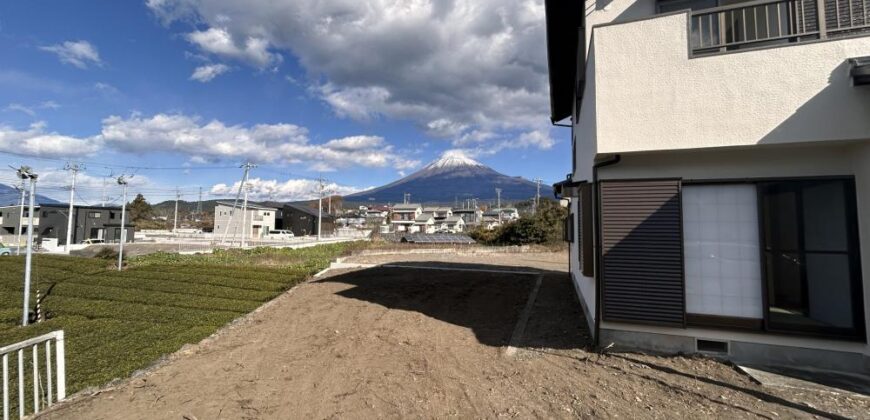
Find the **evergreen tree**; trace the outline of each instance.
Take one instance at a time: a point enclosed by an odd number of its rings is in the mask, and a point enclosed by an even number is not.
[[[132,202],[128,204],[131,221],[135,223],[141,221],[150,220],[153,214],[153,210],[150,204],[146,200],[142,194],[137,194],[137,195]]]

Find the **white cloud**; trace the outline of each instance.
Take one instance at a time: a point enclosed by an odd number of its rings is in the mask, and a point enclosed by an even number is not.
[[[249,160],[260,163],[303,164],[315,170],[328,171],[352,166],[409,168],[419,165],[419,161],[406,159],[394,152],[394,147],[386,143],[383,138],[375,136],[354,136],[331,140],[321,144],[310,143],[307,129],[293,124],[260,124],[248,127],[240,125],[229,126],[218,120],[202,122],[198,118],[179,114],[157,114],[151,117],[133,115],[128,118],[112,116],[103,120],[103,128],[100,137],[106,144],[123,151],[139,153],[158,151],[168,151],[186,154],[199,161],[220,160]]]
[[[56,54],[62,63],[69,64],[81,69],[86,69],[90,65],[94,65],[101,66],[103,62],[100,57],[97,48],[87,41],[80,40],[78,41],[66,41],[62,43],[49,46],[43,46],[39,49]]]
[[[11,103],[3,110],[7,112],[12,111],[20,112],[28,115],[32,117],[36,116],[36,112],[30,107],[25,106],[21,104],[15,103]]]
[[[222,64],[210,64],[197,67],[189,79],[194,80],[205,83],[210,81],[216,77],[230,70],[229,66]]]
[[[95,153],[100,147],[100,140],[93,138],[79,138],[46,131],[46,125],[42,122],[32,123],[27,130],[20,130],[0,124],[0,150],[10,151],[17,154],[50,157],[78,157],[85,156]]]
[[[300,0],[289,2],[266,0],[148,0],[147,5],[165,22],[183,20],[209,28],[189,35],[191,41],[213,54],[245,61],[263,68],[275,50],[293,53],[309,76],[310,91],[331,107],[338,116],[362,120],[384,116],[414,121],[430,135],[448,140],[457,146],[478,144],[482,146],[548,148],[547,135],[534,139],[524,133],[549,131],[547,75],[543,0]]]
[[[268,180],[257,178],[248,180],[249,192],[249,199],[256,200],[293,201],[317,199],[318,181],[309,179],[291,179],[286,181]],[[221,183],[214,185],[211,189],[212,195],[227,196],[232,196],[237,193],[241,182],[238,181],[231,185]],[[340,185],[334,182],[325,184],[325,191],[332,194],[346,195],[364,190],[364,188]]]
[[[37,109],[57,109],[61,107],[55,101],[46,101],[34,106],[28,106],[17,103],[10,103],[6,108],[5,106],[4,111],[9,112],[20,112],[28,115],[34,118],[37,114]]]
[[[187,39],[203,51],[217,56],[241,61],[261,69],[279,64],[282,60],[281,56],[268,51],[269,43],[266,39],[251,35],[246,35],[237,40],[224,28],[213,27],[203,31],[195,31],[187,34]]]
[[[184,155],[193,163],[228,161],[238,162],[246,160],[266,164],[302,164],[313,170],[328,171],[356,166],[369,167],[391,167],[397,170],[411,169],[420,165],[420,161],[406,158],[381,137],[361,135],[332,139],[320,144],[310,142],[306,128],[289,123],[245,125],[228,125],[218,120],[202,121],[196,117],[179,114],[156,114],[150,117],[134,114],[128,117],[111,116],[102,120],[102,129],[99,134],[87,137],[69,136],[47,131],[43,122],[33,124],[24,131],[0,124],[0,149],[24,155],[51,157],[75,157],[91,155],[104,148],[110,148],[120,152],[140,154],[166,152]]]

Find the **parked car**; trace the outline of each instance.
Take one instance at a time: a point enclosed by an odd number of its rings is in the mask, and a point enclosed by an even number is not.
[[[292,231],[286,230],[272,230],[268,232],[268,238],[273,239],[289,239],[294,237],[294,235]]]
[[[1,243],[0,244],[0,256],[10,256],[12,252],[10,248]]]
[[[105,240],[101,239],[85,239],[82,243],[86,245],[105,244]]]

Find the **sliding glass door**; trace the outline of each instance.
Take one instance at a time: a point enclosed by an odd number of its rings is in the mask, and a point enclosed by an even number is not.
[[[758,184],[761,230],[763,246],[764,278],[767,290],[765,314],[768,330],[796,331],[814,334],[848,337],[862,337],[864,329],[860,266],[858,252],[857,223],[854,180],[849,179],[763,182]]]

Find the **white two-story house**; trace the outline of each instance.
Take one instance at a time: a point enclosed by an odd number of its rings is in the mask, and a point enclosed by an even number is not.
[[[552,122],[572,127],[574,170],[556,189],[558,194],[571,199],[571,273],[592,331],[599,345],[615,344],[671,352],[710,351],[736,360],[864,371],[870,370],[870,114],[870,0],[764,0],[745,2],[717,0],[618,0],[546,1]]]
[[[277,209],[248,203],[246,212],[242,213],[242,204],[237,204],[234,212],[232,202],[218,202],[215,207],[214,226],[214,234],[221,239],[225,234],[228,239],[240,239],[244,237],[248,239],[257,239],[265,237],[270,231],[275,229]]]

